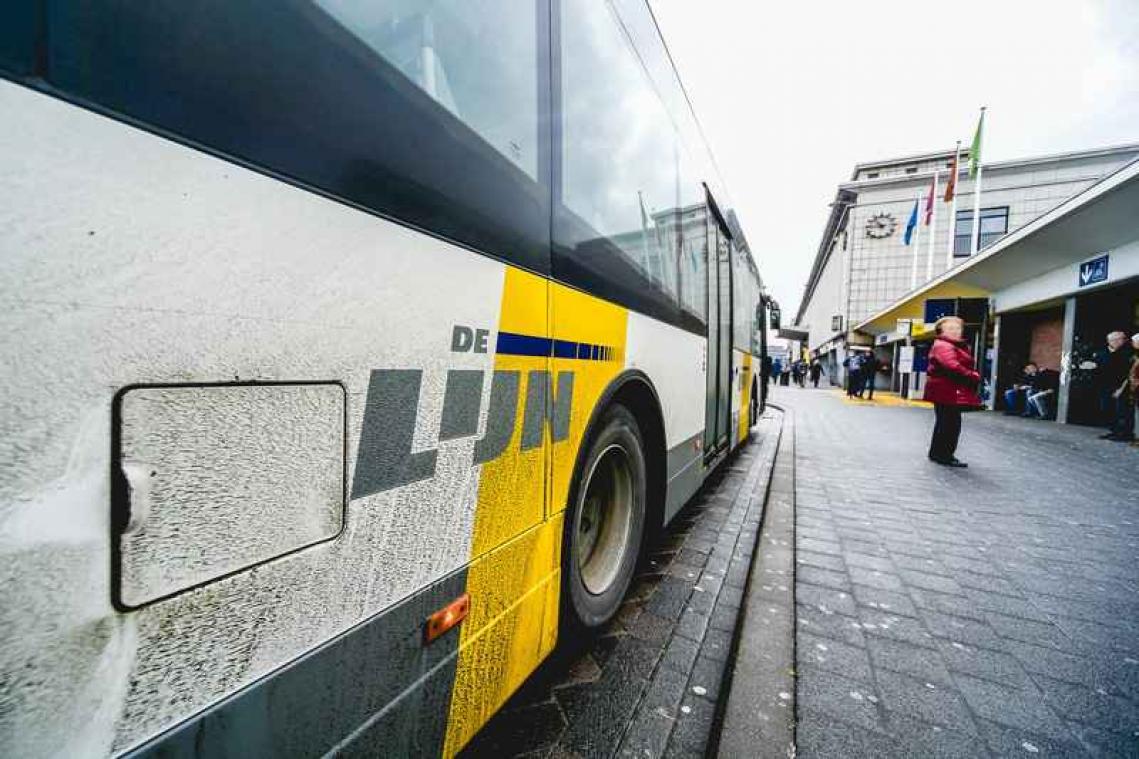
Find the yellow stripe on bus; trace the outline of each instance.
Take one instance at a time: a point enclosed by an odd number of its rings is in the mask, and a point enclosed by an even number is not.
[[[603,391],[624,366],[628,311],[508,266],[505,277],[499,330],[535,336],[545,336],[613,348],[608,360],[553,359],[496,355],[495,370],[517,370],[522,374],[513,438],[504,455],[483,465],[480,477],[467,586],[472,611],[461,627],[460,648],[450,707],[443,756],[450,757],[457,753],[553,649],[557,641],[563,520],[572,472],[590,414]],[[549,428],[544,426],[542,446],[523,452],[518,451],[528,370],[551,370],[550,388],[557,388],[558,372],[574,372],[573,396],[568,438],[551,445]],[[542,478],[543,458],[549,456],[548,478]],[[551,331],[549,312],[556,315]]]
[[[741,401],[738,424],[738,441],[743,442],[747,438],[750,428],[750,415],[752,358],[751,353],[743,353],[741,371]]]
[[[573,289],[554,283],[551,287],[553,322],[553,337],[613,347],[613,355],[604,361],[580,361],[571,359],[553,358],[553,375],[563,371],[574,371],[574,393],[568,439],[554,444],[551,474],[551,513],[559,513],[566,508],[578,451],[591,416],[601,395],[623,369],[625,364],[628,313],[626,309]]]

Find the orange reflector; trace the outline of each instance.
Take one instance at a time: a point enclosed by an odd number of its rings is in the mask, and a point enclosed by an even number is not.
[[[425,629],[425,643],[430,643],[463,621],[469,613],[470,607],[470,598],[468,592],[464,594],[427,618]]]

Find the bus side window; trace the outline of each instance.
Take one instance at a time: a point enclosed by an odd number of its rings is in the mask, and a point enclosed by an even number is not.
[[[535,4],[508,0],[443,0],[436,2],[369,3],[358,0],[315,0],[324,11],[383,58],[441,106],[464,123],[532,178],[538,179],[538,93]]]
[[[677,290],[677,258],[681,225],[678,166],[681,146],[678,134],[667,126],[672,120],[611,5],[585,0],[563,0],[560,45],[562,154],[560,179],[556,179],[555,197],[560,199],[560,218],[555,223],[555,275],[573,281],[580,276],[586,285],[615,278],[626,283],[629,289],[649,290],[675,314]],[[637,124],[660,124],[663,128],[645,129]],[[558,271],[558,252],[565,256]]]
[[[42,13],[31,14],[0,5],[0,73],[159,134],[461,244],[487,255],[544,274],[549,272],[550,217],[548,93],[549,20],[546,0],[303,0],[193,4],[193,13],[180,0],[87,0],[82,3],[42,3]],[[30,71],[29,50],[43,59],[34,76]]]

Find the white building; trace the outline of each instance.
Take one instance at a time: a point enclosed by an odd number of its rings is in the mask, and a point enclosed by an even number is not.
[[[967,169],[967,150],[962,150],[957,188],[955,235],[949,238],[953,205],[942,200],[953,156],[952,150],[856,165],[849,181],[839,184],[795,320],[796,328],[808,332],[807,344],[814,355],[820,356],[834,381],[841,381],[841,364],[849,344],[869,344],[869,337],[853,332],[853,326],[970,258],[974,197]],[[983,164],[980,250],[1041,216],[1139,156],[1139,144]],[[929,192],[936,173],[938,179],[932,227],[920,224],[925,201],[919,204],[919,223],[910,246],[904,244],[905,230],[916,200]]]
[[[857,331],[873,341],[881,354],[891,354],[890,346],[908,342],[916,358],[910,382],[920,389],[922,359],[932,337],[931,313],[947,306],[962,314],[962,304],[980,304],[973,326],[967,325],[967,336],[973,343],[989,388],[988,406],[1002,409],[1004,391],[1018,380],[1021,368],[1029,362],[1058,372],[1058,387],[1047,401],[1048,415],[1068,423],[1105,424],[1108,416],[1104,405],[1106,388],[1097,372],[1107,333],[1120,330],[1129,335],[1139,330],[1139,157],[979,253],[855,325]],[[904,334],[899,334],[898,323],[912,325]]]

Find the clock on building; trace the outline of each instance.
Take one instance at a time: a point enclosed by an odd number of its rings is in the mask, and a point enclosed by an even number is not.
[[[866,235],[873,238],[884,238],[892,235],[897,226],[897,221],[890,213],[884,212],[879,212],[870,216],[866,223]]]

